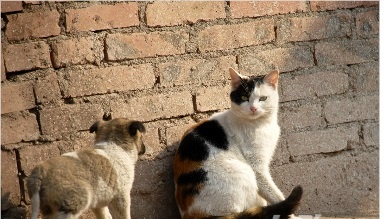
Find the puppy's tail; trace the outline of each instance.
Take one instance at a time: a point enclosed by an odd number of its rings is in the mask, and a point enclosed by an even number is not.
[[[34,169],[33,170],[27,181],[27,184],[29,196],[31,200],[32,209],[31,218],[32,219],[38,219],[39,212],[40,208],[40,199],[41,181],[41,175],[39,174],[40,170],[39,166]]]
[[[222,219],[272,219],[275,215],[282,219],[288,219],[289,215],[293,214],[299,205],[303,192],[302,186],[296,186],[291,193],[285,200],[275,204],[263,207],[254,207],[246,210],[240,213],[228,216],[220,217],[211,217],[209,218]]]

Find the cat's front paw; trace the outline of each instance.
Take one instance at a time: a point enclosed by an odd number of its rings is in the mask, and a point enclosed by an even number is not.
[[[293,214],[291,214],[291,216],[290,214],[288,218],[291,219],[303,219],[301,218],[300,217]]]

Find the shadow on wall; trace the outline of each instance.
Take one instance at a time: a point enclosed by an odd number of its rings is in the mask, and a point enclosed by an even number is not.
[[[132,200],[131,213],[133,218],[162,219],[176,219],[180,218],[179,210],[178,209],[175,198],[175,187],[173,179],[173,161],[174,155],[179,144],[179,142],[174,142],[172,145],[163,150],[152,160],[139,160],[136,165],[135,180],[131,194]],[[152,206],[152,209],[148,209],[148,205]]]

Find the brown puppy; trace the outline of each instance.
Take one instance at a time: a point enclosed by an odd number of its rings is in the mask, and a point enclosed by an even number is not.
[[[96,132],[94,148],[77,151],[64,154],[58,157],[52,158],[36,166],[33,170],[27,182],[28,190],[32,205],[32,218],[37,219],[40,209],[44,218],[78,218],[86,209],[92,209],[98,218],[119,218],[130,219],[130,193],[134,177],[134,167],[139,155],[145,153],[145,147],[142,141],[142,134],[146,130],[141,122],[120,118],[107,121],[98,121],[89,128],[91,133]]]

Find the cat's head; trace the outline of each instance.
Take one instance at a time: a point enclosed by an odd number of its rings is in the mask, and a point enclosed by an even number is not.
[[[231,110],[238,116],[249,119],[255,119],[271,115],[277,113],[278,107],[278,84],[279,72],[275,70],[264,76],[244,76],[240,74],[231,68],[229,70],[231,79],[231,83],[232,87],[230,95],[231,103]]]

